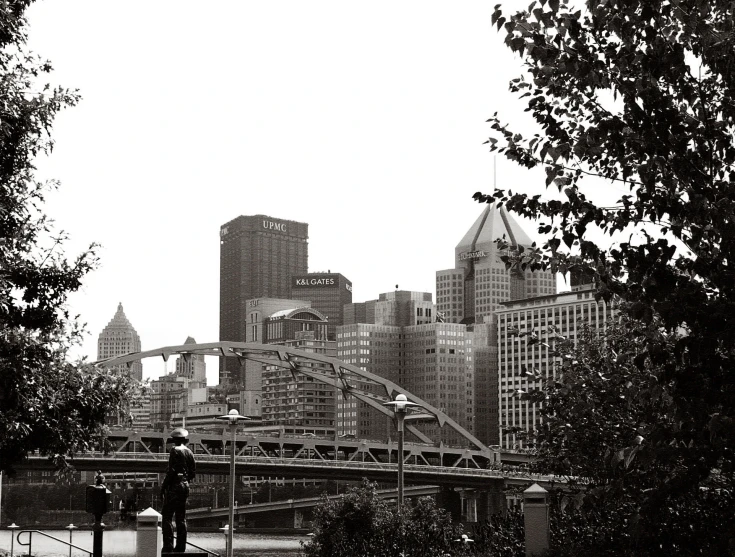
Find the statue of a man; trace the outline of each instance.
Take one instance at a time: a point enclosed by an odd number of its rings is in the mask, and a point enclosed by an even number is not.
[[[181,428],[177,428],[172,431],[170,438],[174,444],[169,454],[168,468],[161,487],[161,494],[163,499],[162,520],[163,547],[162,552],[185,552],[186,547],[187,529],[185,516],[186,512],[186,504],[189,493],[189,482],[195,477],[196,465],[192,451],[186,445],[188,438],[188,430]],[[174,549],[173,516],[176,520],[176,544]]]

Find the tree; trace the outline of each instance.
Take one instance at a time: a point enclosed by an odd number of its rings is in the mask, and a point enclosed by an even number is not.
[[[386,501],[379,499],[377,492],[377,485],[365,480],[361,486],[348,489],[347,493],[337,500],[329,499],[324,495],[323,500],[315,510],[313,523],[314,534],[309,543],[304,545],[304,554],[308,557],[341,557],[345,555],[369,555],[373,557],[434,557],[442,557],[457,549],[453,541],[462,533],[460,527],[451,524],[449,513],[437,508],[431,498],[422,498],[415,505],[407,504],[400,515],[391,508]]]
[[[51,151],[53,144],[50,133],[55,115],[64,107],[73,106],[79,99],[77,92],[45,85],[40,81],[53,70],[50,64],[27,51],[25,11],[31,0],[11,0],[0,5],[0,192],[0,409],[0,470],[9,470],[29,453],[35,451],[57,458],[61,465],[64,456],[97,445],[104,435],[104,421],[106,413],[122,408],[134,384],[127,378],[69,362],[69,348],[79,340],[82,330],[76,319],[70,316],[66,304],[68,295],[80,287],[82,278],[97,264],[94,245],[71,262],[63,256],[64,235],[54,233],[51,223],[41,210],[45,191],[58,184],[36,182],[34,158]]]
[[[552,522],[556,545],[578,551],[564,554],[627,555],[726,555],[729,540],[733,535],[728,523],[735,510],[735,502],[729,489],[731,480],[714,471],[702,485],[684,486],[660,500],[650,498],[691,459],[691,447],[672,442],[681,426],[671,392],[672,382],[662,380],[661,367],[648,358],[641,362],[636,360],[649,337],[658,337],[659,342],[674,346],[677,334],[668,335],[659,328],[623,316],[619,322],[608,323],[604,331],[585,328],[576,346],[568,340],[559,341],[552,349],[560,357],[555,376],[547,378],[540,388],[528,390],[522,398],[540,404],[541,424],[530,435],[537,448],[536,470],[566,476],[567,484],[556,493],[556,507]],[[648,512],[656,501],[655,512]]]
[[[527,109],[540,129],[532,137],[515,132],[496,115],[491,118],[490,148],[525,167],[544,167],[548,198],[498,189],[490,194],[476,193],[477,201],[504,205],[511,211],[539,221],[539,232],[549,237],[544,245],[509,256],[508,263],[532,269],[547,268],[557,272],[587,272],[594,275],[599,296],[609,301],[615,296],[622,311],[641,324],[642,337],[631,362],[639,369],[655,369],[655,381],[641,384],[638,396],[654,398],[661,385],[667,385],[671,414],[665,424],[651,423],[645,440],[652,468],[666,470],[643,495],[641,512],[651,517],[667,507],[666,502],[690,495],[715,475],[732,485],[735,438],[735,280],[735,165],[735,67],[732,54],[735,43],[735,15],[730,0],[588,0],[584,9],[573,8],[568,1],[532,2],[528,9],[507,17],[498,5],[491,19],[505,34],[505,45],[522,57],[526,74],[510,82],[511,91],[526,99]],[[613,207],[592,200],[603,179],[628,190]],[[604,247],[592,233],[593,228],[611,237],[611,247]],[[632,455],[637,437],[631,429],[623,450]],[[676,466],[668,466],[671,446],[682,448]]]

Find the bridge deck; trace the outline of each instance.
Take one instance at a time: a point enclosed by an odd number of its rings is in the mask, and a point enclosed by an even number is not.
[[[397,463],[366,462],[338,460],[329,461],[316,459],[237,456],[236,461],[236,474],[244,476],[263,476],[293,478],[310,478],[358,481],[363,478],[388,483],[396,481],[397,473]],[[434,485],[496,489],[511,485],[525,485],[535,482],[545,486],[555,483],[564,483],[559,477],[528,474],[515,469],[509,470],[504,466],[482,469],[404,464],[404,477],[406,484],[421,485]],[[69,462],[79,470],[102,470],[109,473],[120,472],[150,472],[165,473],[169,456],[165,453],[129,453],[119,452],[110,454],[92,453],[76,456]],[[230,460],[228,455],[196,455],[198,473],[225,475],[229,474]],[[28,459],[20,468],[53,468],[53,464],[49,459],[36,456]]]

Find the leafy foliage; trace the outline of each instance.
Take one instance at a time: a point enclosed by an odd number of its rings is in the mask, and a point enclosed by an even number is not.
[[[325,498],[315,510],[313,523],[314,534],[310,542],[304,546],[304,554],[308,557],[335,557],[347,555],[360,555],[376,557],[411,557],[442,557],[449,552],[461,533],[460,527],[452,525],[449,514],[437,508],[431,498],[422,498],[414,505],[406,505],[402,514],[398,514],[384,501],[378,498],[376,485],[365,480],[360,487],[350,488],[342,498],[335,500]]]
[[[542,420],[537,429],[527,436],[538,450],[534,470],[566,476],[566,487],[556,493],[556,513],[552,516],[553,536],[560,555],[710,555],[727,554],[727,546],[733,533],[730,524],[735,505],[731,490],[732,476],[719,470],[710,470],[706,481],[699,482],[698,470],[691,465],[699,459],[686,424],[678,421],[681,411],[675,404],[671,392],[674,381],[665,377],[663,365],[639,354],[651,337],[663,345],[675,345],[678,334],[669,335],[654,325],[646,325],[624,316],[618,321],[608,323],[604,331],[584,329],[576,346],[568,340],[558,341],[551,351],[560,357],[557,372],[536,389],[529,389],[521,397],[539,404]]]
[[[492,516],[487,520],[476,527],[472,537],[474,541],[469,554],[484,555],[495,557],[514,557],[525,554],[524,520],[522,512],[515,510],[509,510],[505,516],[497,514]]]
[[[514,557],[523,553],[524,548],[523,519],[521,512],[509,512],[507,516],[494,516],[488,521],[476,527],[466,544],[462,539],[462,525],[452,523],[449,513],[437,507],[433,499],[426,497],[412,503],[407,501],[401,514],[377,495],[377,485],[364,480],[360,487],[351,488],[339,500],[331,500],[325,497],[315,511],[313,523],[314,532],[310,542],[304,545],[304,556],[309,557],[335,557],[354,554],[368,557],[456,557],[473,555],[500,557]]]
[[[60,457],[96,445],[103,435],[105,413],[121,408],[133,386],[129,379],[71,364],[68,360],[68,348],[80,339],[81,329],[65,307],[68,294],[79,289],[82,279],[96,264],[94,245],[71,262],[62,255],[64,235],[54,233],[50,222],[41,209],[45,192],[56,183],[38,183],[34,178],[34,158],[51,151],[53,144],[49,134],[57,111],[77,103],[78,93],[61,88],[52,89],[39,81],[52,70],[50,64],[27,51],[24,13],[31,1],[13,0],[0,5],[0,177],[0,408],[0,469],[9,469],[31,451]]]
[[[646,521],[677,507],[677,502],[715,479],[731,489],[735,441],[735,375],[731,372],[735,355],[735,220],[735,104],[732,100],[735,87],[735,14],[730,0],[589,0],[579,10],[566,0],[532,2],[527,10],[508,16],[497,6],[492,21],[504,34],[507,47],[522,57],[526,74],[512,81],[509,88],[524,100],[540,131],[531,137],[515,132],[496,115],[490,120],[493,131],[489,147],[525,167],[544,167],[549,198],[503,190],[474,195],[478,201],[505,205],[509,210],[539,221],[539,232],[549,238],[544,244],[510,256],[511,263],[525,268],[593,274],[600,298],[618,300],[622,311],[640,325],[630,327],[635,336],[620,366],[615,359],[595,362],[607,382],[584,374],[586,402],[576,396],[577,378],[557,390],[578,404],[566,418],[567,430],[588,430],[562,438],[576,445],[559,446],[553,465],[563,465],[562,452],[569,452],[569,467],[585,469],[608,492],[624,489]],[[593,201],[602,179],[627,190],[613,207]],[[591,231],[611,236],[609,249]],[[646,440],[637,448],[631,444],[636,432]],[[612,405],[615,396],[626,396],[624,405]],[[597,403],[612,415],[591,410]],[[601,459],[596,472],[592,454]],[[599,452],[606,443],[611,443],[609,452]],[[661,420],[650,418],[661,411]]]

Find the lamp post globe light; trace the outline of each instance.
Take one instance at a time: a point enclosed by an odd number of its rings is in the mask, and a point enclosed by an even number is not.
[[[219,416],[218,419],[229,422],[231,434],[231,449],[230,472],[230,494],[229,517],[229,527],[226,532],[227,536],[227,557],[233,557],[233,536],[234,526],[235,490],[235,466],[236,444],[236,433],[238,422],[250,419],[239,414],[238,410],[232,408],[227,415]]]
[[[404,421],[409,408],[419,406],[418,404],[408,401],[404,394],[398,394],[393,401],[386,402],[384,405],[392,408],[396,419],[396,423],[398,439],[398,484],[397,507],[399,515],[402,509],[403,503],[404,488],[403,481],[404,439]]]

